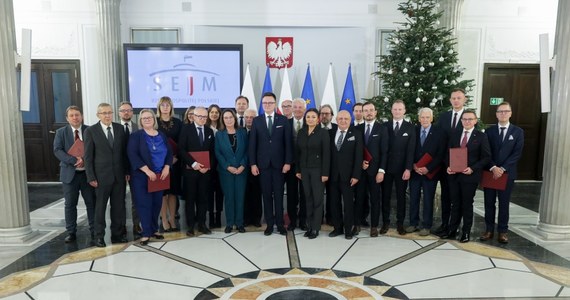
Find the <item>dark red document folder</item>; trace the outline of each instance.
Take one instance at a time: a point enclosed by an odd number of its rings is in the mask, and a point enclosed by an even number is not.
[[[370,162],[373,158],[369,151],[368,151],[366,147],[364,147],[363,150],[363,157],[365,161]]]
[[[160,179],[161,173],[156,173],[157,178],[155,181],[151,181],[149,177],[148,180],[148,189],[147,189],[149,193],[170,189],[170,172],[167,177],[163,180]]]
[[[450,158],[449,159],[449,168],[454,172],[460,173],[462,172],[468,167],[467,162],[467,150],[469,150],[465,147],[460,147],[462,148],[450,148],[449,151]]]
[[[416,164],[416,167],[421,168],[421,167],[425,167],[431,162],[433,158],[432,157],[429,153],[425,153]],[[430,172],[426,174],[425,174],[428,179],[432,180],[436,174],[437,176],[437,174],[441,168],[441,166],[438,166]]]
[[[488,188],[493,189],[504,191],[506,189],[508,178],[508,174],[506,173],[502,173],[504,174],[500,177],[496,179],[493,178],[493,173],[490,171],[484,170],[482,176],[481,182],[481,186],[484,188]]]
[[[70,148],[67,153],[72,156],[77,157],[83,157],[84,155],[84,142],[79,139],[78,138]]]
[[[209,151],[196,151],[194,152],[188,152],[189,155],[197,162],[201,164],[206,168],[210,169],[211,168],[210,163],[210,155]]]

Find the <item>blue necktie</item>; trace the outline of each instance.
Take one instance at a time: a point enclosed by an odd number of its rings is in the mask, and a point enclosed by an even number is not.
[[[202,132],[202,127],[198,127],[199,134],[198,135],[200,142],[200,146],[203,146],[204,139],[203,130]]]
[[[368,144],[369,138],[370,137],[371,125],[369,124],[367,124],[367,128],[365,134],[365,140],[366,144]]]
[[[421,146],[423,146],[426,138],[427,136],[425,129],[421,131],[423,132],[422,133],[420,137]]]

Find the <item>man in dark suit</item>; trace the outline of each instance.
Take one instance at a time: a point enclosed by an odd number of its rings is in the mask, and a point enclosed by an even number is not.
[[[296,166],[292,162],[291,168],[285,175],[287,194],[287,212],[290,222],[287,228],[289,231],[293,231],[297,225],[297,220],[301,230],[307,230],[306,217],[306,201],[302,183],[302,181],[297,178],[295,170]],[[306,102],[301,98],[297,98],[292,101],[292,117],[289,121],[293,138],[292,145],[296,145],[297,134],[304,125],[304,116],[306,109]]]
[[[466,94],[464,90],[460,88],[453,89],[449,100],[452,106],[452,110],[441,113],[435,126],[442,128],[445,135],[444,140],[447,142],[453,132],[457,131],[461,132],[463,128],[462,122],[460,120],[465,109],[464,106],[466,102]],[[442,221],[441,225],[433,232],[438,235],[448,231],[448,227],[451,213],[451,200],[449,191],[448,176],[440,176],[441,192],[441,215]],[[445,149],[448,149],[447,145],[445,145]],[[445,171],[446,166],[442,166]]]
[[[66,229],[69,235],[64,239],[65,243],[70,243],[76,241],[77,221],[77,205],[80,191],[84,200],[87,212],[88,221],[92,239],[94,239],[95,230],[94,225],[95,201],[95,192],[92,186],[88,185],[84,164],[83,156],[73,156],[67,153],[75,142],[82,140],[83,132],[89,127],[83,124],[83,118],[80,108],[76,106],[69,106],[66,111],[66,119],[69,124],[57,130],[55,135],[53,148],[55,156],[60,160],[60,180],[62,184],[64,196],[65,216]]]
[[[450,155],[448,154],[446,158],[447,171],[452,205],[451,217],[448,231],[440,235],[441,238],[448,239],[454,239],[457,234],[457,230],[463,218],[462,234],[460,240],[462,244],[470,241],[470,233],[473,221],[473,204],[474,198],[478,184],[481,178],[482,170],[489,163],[491,156],[489,142],[486,135],[474,128],[477,122],[477,117],[474,111],[467,110],[463,114],[461,121],[463,125],[463,132],[457,131],[452,134],[448,142],[449,149],[454,148],[467,148],[467,168],[459,172],[455,172],[449,167],[450,163]]]
[[[123,127],[127,138],[127,145],[130,134],[138,129],[137,123],[132,120],[133,114],[133,108],[131,102],[121,102],[119,107],[119,111],[120,123]],[[135,240],[139,238],[142,231],[140,224],[140,220],[137,212],[135,202],[132,198],[132,192],[131,195],[131,212],[133,228],[133,235]],[[129,185],[132,191],[132,186],[129,180]]]
[[[262,207],[262,197],[259,176],[254,176],[251,172],[251,168],[248,168],[248,175],[245,194],[244,215],[244,222],[246,225],[252,225],[255,227],[261,227]],[[253,109],[247,109],[244,114],[245,122],[245,126],[248,136],[248,142],[254,118],[257,116],[257,111]]]
[[[425,107],[420,109],[418,115],[420,123],[417,127],[416,132],[416,141],[413,170],[410,181],[410,225],[406,230],[407,233],[418,231],[420,236],[426,236],[430,234],[430,230],[433,222],[433,202],[436,190],[437,180],[443,159],[445,146],[444,135],[441,129],[432,125],[433,117],[433,111],[429,108]],[[419,227],[420,220],[419,216],[420,208],[420,199],[423,190],[423,209],[422,226],[421,231]],[[431,156],[431,160],[425,158]],[[426,164],[421,160],[426,160]],[[419,161],[423,165],[418,165]]]
[[[184,192],[186,203],[185,213],[188,227],[187,236],[194,237],[194,226],[198,222],[198,231],[204,234],[211,234],[210,230],[206,225],[206,219],[207,201],[211,184],[211,171],[204,161],[199,162],[188,152],[201,152],[205,151],[209,153],[210,166],[214,165],[215,154],[214,150],[215,142],[213,130],[209,126],[205,126],[208,116],[207,109],[203,107],[196,107],[194,111],[194,123],[187,124],[182,128],[178,143],[179,155],[183,164]]]
[[[381,192],[381,184],[384,180],[387,159],[388,145],[388,134],[386,128],[376,121],[376,117],[377,113],[374,104],[370,102],[363,103],[363,111],[365,122],[356,127],[363,135],[365,154],[363,158],[361,179],[357,185],[357,200],[355,204],[355,225],[352,231],[353,235],[357,235],[360,230],[361,222],[365,217],[363,214],[363,203],[368,198],[370,202],[371,222],[370,237],[378,237],[378,229],[380,212]]]
[[[95,246],[100,247],[105,247],[104,237],[106,225],[105,220],[105,213],[108,201],[110,200],[111,210],[111,243],[127,243],[125,226],[126,220],[125,199],[126,183],[129,179],[128,171],[129,165],[126,153],[126,146],[127,138],[123,128],[120,124],[112,122],[113,114],[111,105],[107,103],[98,104],[97,115],[100,121],[85,130],[85,166],[87,178],[90,185],[95,188],[96,195],[95,214],[95,233],[96,237]]]
[[[397,211],[396,219],[397,223],[397,231],[401,236],[406,234],[403,224],[405,218],[406,202],[406,190],[413,166],[416,137],[416,132],[414,127],[411,123],[404,120],[405,111],[405,103],[401,100],[396,100],[392,105],[391,111],[393,119],[385,123],[389,138],[389,145],[386,174],[383,184],[382,206],[383,222],[381,233],[387,232],[389,226],[390,220],[392,185],[394,184],[396,189]]]
[[[329,134],[329,140],[333,140],[337,131],[338,125],[331,122],[334,116],[334,112],[332,108],[329,104],[325,104],[320,107],[319,114],[321,126],[324,129],[328,130]],[[330,196],[331,183],[329,179],[325,184],[326,197],[324,218],[329,226],[333,226],[332,217],[331,199]],[[339,206],[338,209],[342,209]]]
[[[360,178],[361,174],[361,168],[363,157],[363,148],[362,135],[357,129],[350,127],[351,123],[351,117],[349,111],[343,110],[338,113],[337,118],[338,128],[331,140],[331,166],[329,179],[330,185],[330,191],[332,221],[334,225],[334,229],[328,236],[333,237],[340,235],[344,232],[346,239],[352,239],[352,228],[354,224],[354,189]]]
[[[264,207],[264,213],[267,227],[264,233],[267,236],[272,234],[275,223],[280,234],[285,235],[287,232],[284,226],[283,211],[284,174],[290,170],[290,166],[293,161],[291,129],[289,127],[289,123],[286,117],[275,113],[276,103],[276,95],[270,92],[266,92],[262,98],[262,102],[264,113],[254,119],[251,132],[250,131],[249,157],[253,176],[260,176]]]
[[[496,210],[495,203],[498,195],[498,223],[497,221],[498,242],[503,243],[508,243],[508,236],[509,204],[512,191],[517,174],[517,162],[521,158],[524,142],[524,133],[522,129],[510,123],[510,118],[512,114],[512,108],[508,102],[503,102],[497,108],[496,114],[499,124],[489,127],[486,131],[490,146],[491,152],[491,161],[487,167],[493,174],[493,178],[499,178],[503,176],[508,176],[506,189],[503,191],[487,188],[484,189],[485,208],[485,218],[486,230],[480,238],[480,240],[485,241],[493,238],[495,227],[495,222]]]

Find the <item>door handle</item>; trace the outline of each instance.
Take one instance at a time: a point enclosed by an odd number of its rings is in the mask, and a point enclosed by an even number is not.
[[[50,129],[49,133],[53,134],[57,133],[55,131],[51,130]]]

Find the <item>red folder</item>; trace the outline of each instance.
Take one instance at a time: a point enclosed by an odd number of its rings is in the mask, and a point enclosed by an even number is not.
[[[450,148],[449,151],[450,158],[449,159],[449,168],[454,172],[460,173],[464,171],[468,166],[467,159],[467,148],[465,147],[461,147],[459,148]]]
[[[210,163],[210,155],[209,151],[197,151],[193,152],[188,152],[189,155],[197,162],[203,165],[204,167],[205,168],[209,169],[211,168]]]
[[[67,152],[70,155],[76,157],[83,157],[84,155],[84,142],[79,139],[77,139]]]
[[[148,189],[147,189],[149,193],[155,192],[158,191],[166,190],[170,188],[170,172],[167,177],[163,180],[160,179],[161,173],[156,173],[157,178],[155,181],[151,181],[149,177],[148,180]]]
[[[432,160],[433,159],[431,155],[429,153],[425,153],[416,164],[416,167],[420,168],[423,167],[427,166]],[[436,174],[437,176],[437,174],[441,168],[441,166],[437,166],[434,170],[425,174],[428,179],[432,180]]]
[[[493,172],[485,170],[482,173],[481,185],[483,188],[487,188],[499,190],[503,191],[506,189],[508,178],[508,174],[506,173],[502,173],[504,174],[500,177],[496,179],[493,178]]]
[[[365,157],[363,157],[365,161],[370,162],[373,158],[369,151],[368,151],[366,147],[363,148],[364,152],[363,150],[363,156]]]

